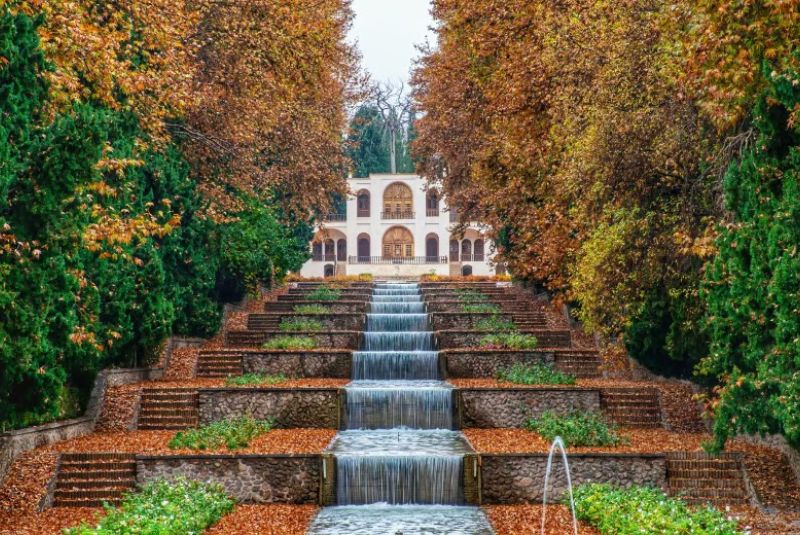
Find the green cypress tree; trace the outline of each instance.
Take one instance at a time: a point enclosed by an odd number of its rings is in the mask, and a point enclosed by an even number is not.
[[[390,173],[390,154],[388,136],[385,131],[382,117],[379,110],[375,107],[370,105],[363,105],[357,111],[350,124],[350,132],[348,140],[350,146],[349,155],[353,163],[354,176],[359,178],[368,177],[370,173]]]
[[[800,73],[767,74],[771,86],[758,105],[754,114],[758,140],[739,162],[730,168],[725,181],[726,204],[732,216],[718,239],[719,254],[707,269],[705,287],[711,348],[710,355],[699,364],[698,373],[719,379],[715,428],[716,446],[721,447],[727,438],[738,432],[755,433],[782,433],[795,447],[800,444],[800,281],[800,128],[789,120],[791,111],[800,106]]]

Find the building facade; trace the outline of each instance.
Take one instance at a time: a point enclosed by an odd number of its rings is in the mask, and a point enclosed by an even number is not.
[[[375,174],[367,178],[349,178],[348,183],[352,195],[347,199],[345,214],[331,214],[317,231],[311,245],[312,257],[303,267],[300,274],[306,277],[370,274],[379,277],[412,277],[433,273],[441,275],[492,275],[496,272],[492,260],[494,246],[485,236],[485,228],[476,224],[470,224],[462,237],[451,232],[457,221],[457,213],[449,209],[436,190],[426,190],[426,181],[418,175]]]

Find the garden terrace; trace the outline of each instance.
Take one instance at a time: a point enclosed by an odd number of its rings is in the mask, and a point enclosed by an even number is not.
[[[244,331],[227,331],[226,336],[226,343],[233,347],[259,347],[271,340],[288,336],[309,338],[313,340],[317,348],[330,349],[356,349],[360,343],[361,335],[360,331],[296,332],[274,331],[258,331],[246,330]]]
[[[436,335],[440,349],[444,350],[459,349],[476,349],[480,347],[482,340],[487,333],[483,333],[470,330],[442,330],[436,332]],[[545,348],[572,348],[571,332],[568,330],[544,329],[529,329],[524,331],[520,331],[522,334],[535,336],[538,342],[538,347]]]
[[[296,307],[303,306],[312,306],[325,307],[332,314],[365,314],[367,310],[368,305],[366,301],[348,301],[343,299],[334,301],[272,301],[264,303],[264,311],[267,313],[290,313],[295,311]]]
[[[602,373],[600,369],[601,361],[597,350],[554,349],[514,350],[494,349],[454,349],[441,351],[440,356],[447,377],[452,379],[471,378],[493,378],[502,370],[509,369],[515,365],[552,364],[558,370],[575,376],[579,378],[588,378],[599,377]]]
[[[291,312],[284,312],[280,313],[248,314],[247,331],[274,331],[281,330],[281,324],[291,320],[318,322],[325,331],[362,331],[367,315],[354,313],[318,314],[310,314]]]

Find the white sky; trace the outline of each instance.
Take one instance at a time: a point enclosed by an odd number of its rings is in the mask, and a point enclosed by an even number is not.
[[[364,67],[371,75],[374,82],[408,82],[412,61],[419,55],[414,45],[425,43],[426,39],[432,44],[436,43],[434,37],[428,29],[432,22],[429,10],[429,0],[353,0],[352,5],[356,15],[351,32],[351,39],[357,41],[362,54]]]

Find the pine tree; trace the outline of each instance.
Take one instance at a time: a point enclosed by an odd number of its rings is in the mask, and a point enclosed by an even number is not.
[[[357,111],[350,124],[351,133],[348,138],[351,147],[349,155],[353,163],[354,176],[359,178],[368,177],[370,173],[390,173],[390,152],[387,137],[380,112],[372,105],[363,105]]]

